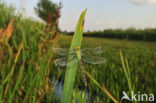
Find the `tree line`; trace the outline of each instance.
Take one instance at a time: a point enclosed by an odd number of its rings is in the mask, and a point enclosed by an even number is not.
[[[84,33],[84,36],[91,37],[97,37],[110,38],[119,39],[134,40],[150,41],[156,41],[156,28],[152,28],[140,29],[133,28],[129,28],[127,29],[106,29],[102,31],[89,31]],[[71,32],[62,32],[65,34],[72,35],[75,33]]]

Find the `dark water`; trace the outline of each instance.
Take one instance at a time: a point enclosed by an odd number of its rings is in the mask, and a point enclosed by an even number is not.
[[[56,101],[60,101],[62,98],[63,84],[63,82],[58,82],[54,91],[54,98]],[[87,100],[89,96],[89,92],[86,92],[85,99]],[[82,92],[80,89],[80,94]]]

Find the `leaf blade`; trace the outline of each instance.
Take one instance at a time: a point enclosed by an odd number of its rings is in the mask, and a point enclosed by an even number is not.
[[[63,88],[62,103],[70,103],[71,101],[71,94],[73,89],[73,85],[75,80],[76,72],[78,66],[78,62],[71,65],[68,65],[66,70],[65,79],[64,85]],[[72,51],[76,46],[80,47],[81,45],[82,38],[83,32],[84,23],[84,19],[86,12],[87,9],[83,11],[79,19],[74,35],[71,45],[70,50],[71,53]],[[69,54],[68,59],[69,60],[72,58]]]

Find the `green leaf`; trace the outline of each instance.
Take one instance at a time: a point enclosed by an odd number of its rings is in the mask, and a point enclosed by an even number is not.
[[[71,65],[68,65],[66,69],[65,80],[63,88],[62,103],[70,103],[71,101],[71,96],[73,88],[73,86],[75,79],[77,69],[78,65],[78,62]],[[84,19],[86,12],[87,9],[83,11],[79,19],[74,35],[71,45],[70,49],[70,53],[75,47],[81,47],[81,43],[83,35]],[[69,54],[68,60],[69,59],[72,58]]]

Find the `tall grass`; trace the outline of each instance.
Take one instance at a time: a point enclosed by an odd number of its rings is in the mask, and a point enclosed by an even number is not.
[[[5,28],[8,24],[11,19],[15,18],[13,33],[10,39],[6,44],[6,48],[3,50],[5,51],[0,61],[0,99],[1,103],[15,103],[19,102],[26,103],[32,103],[41,102],[46,98],[46,100],[50,102],[53,101],[53,98],[49,98],[45,97],[45,95],[47,95],[51,92],[53,95],[53,85],[55,84],[51,84],[51,80],[49,78],[51,69],[52,67],[52,62],[48,62],[52,60],[52,50],[53,44],[57,44],[54,42],[57,40],[51,40],[53,33],[45,33],[41,31],[44,31],[45,25],[42,23],[36,22],[28,19],[24,19],[19,16],[15,16],[13,7],[8,7],[4,4],[0,4],[0,22],[1,20],[0,26],[1,28]]]

